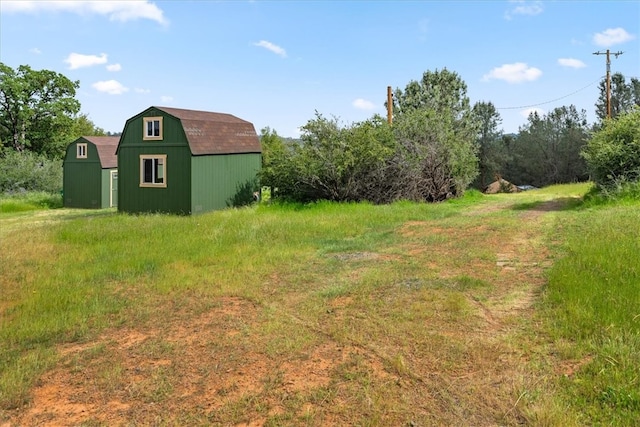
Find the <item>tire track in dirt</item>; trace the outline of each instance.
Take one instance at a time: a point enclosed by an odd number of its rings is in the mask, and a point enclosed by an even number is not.
[[[545,271],[552,266],[552,261],[544,240],[547,233],[547,226],[544,222],[548,213],[562,210],[566,205],[566,201],[558,200],[549,200],[533,206],[531,209],[523,210],[518,215],[524,225],[511,238],[496,255],[496,266],[501,269],[501,278],[499,282],[505,283],[510,282],[519,286],[513,286],[511,291],[496,301],[490,316],[494,319],[520,315],[531,309],[539,296],[541,287],[546,283]],[[508,205],[503,208],[513,209],[514,205]]]

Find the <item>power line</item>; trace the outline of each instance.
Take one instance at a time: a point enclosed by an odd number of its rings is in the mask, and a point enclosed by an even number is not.
[[[519,109],[530,108],[539,106],[555,102],[571,96],[586,89],[587,88],[599,82],[605,76],[602,76],[593,82],[573,92],[558,98],[551,100],[535,104],[521,106],[513,107],[506,107],[496,108],[496,110],[502,110]]]

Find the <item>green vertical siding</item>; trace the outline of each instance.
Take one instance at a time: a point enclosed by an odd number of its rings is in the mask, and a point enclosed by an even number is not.
[[[192,197],[192,213],[199,213],[211,210],[222,209],[229,206],[235,194],[240,190],[241,186],[252,182],[256,177],[261,165],[261,155],[257,152],[247,154],[235,154],[204,156],[197,156],[192,158]]]
[[[261,165],[261,153],[192,156],[181,120],[153,107],[127,120],[118,148],[118,211],[131,213],[154,212],[185,214],[201,213],[230,206],[234,197],[243,186],[254,182]],[[166,187],[140,187],[140,154],[157,155],[166,155]],[[163,139],[159,141],[143,141],[143,129],[144,117],[159,117],[163,117]]]
[[[96,147],[91,143],[87,143],[87,158],[83,159],[76,158],[77,148],[77,143],[73,143],[68,146],[63,166],[63,203],[65,207],[80,208],[99,208],[108,207],[108,200],[105,206],[102,195],[102,180],[103,174]],[[84,143],[87,141],[80,141]]]
[[[190,172],[191,166],[190,160],[191,154],[180,121],[155,109],[151,109],[144,112],[144,117],[155,116],[163,116],[163,141],[146,141],[142,140],[143,130],[143,117],[142,113],[127,121],[118,149],[118,211],[131,213],[154,212],[189,214],[191,210]],[[166,188],[159,188],[140,187],[140,154],[166,155]]]

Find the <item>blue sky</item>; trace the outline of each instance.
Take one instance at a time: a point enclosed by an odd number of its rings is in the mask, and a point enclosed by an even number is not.
[[[589,122],[596,121],[594,105],[599,95],[598,83],[606,74],[606,58],[593,52],[625,52],[617,57],[611,55],[611,72],[622,72],[627,78],[640,76],[640,1],[364,1],[286,1],[282,0],[226,1],[0,1],[0,61],[13,68],[23,65],[56,71],[81,82],[77,95],[83,110],[96,125],[108,131],[119,132],[127,119],[153,105],[230,113],[255,124],[256,130],[269,126],[283,136],[297,137],[301,126],[314,117],[315,110],[327,117],[335,116],[346,124],[368,119],[375,114],[385,115],[386,87],[403,88],[412,80],[419,80],[424,72],[446,69],[458,73],[467,85],[470,102],[491,101],[499,110],[504,132],[517,132],[533,108],[544,114],[556,107],[572,104],[586,111]]]

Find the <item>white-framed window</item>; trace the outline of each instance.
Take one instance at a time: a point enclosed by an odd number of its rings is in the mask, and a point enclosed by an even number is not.
[[[140,155],[140,187],[167,187],[167,170],[166,165],[167,155]]]
[[[77,155],[76,157],[80,159],[81,158],[87,158],[87,144],[85,143],[78,143],[76,147],[77,147]]]
[[[143,140],[163,140],[163,128],[162,130],[163,117],[147,117],[143,118]]]

